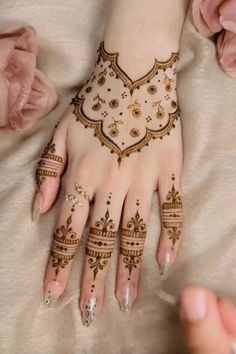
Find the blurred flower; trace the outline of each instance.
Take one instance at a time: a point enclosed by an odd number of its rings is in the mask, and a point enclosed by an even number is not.
[[[0,99],[0,130],[13,130],[26,128],[30,128],[34,122],[48,114],[54,107],[57,101],[57,95],[53,86],[48,80],[43,73],[36,68],[36,57],[38,53],[38,41],[36,32],[32,26],[26,26],[7,32],[0,34]]]
[[[217,51],[220,65],[225,72],[235,78],[236,78],[236,0],[193,0],[192,7],[193,22],[200,33],[207,37],[210,37],[217,33]]]

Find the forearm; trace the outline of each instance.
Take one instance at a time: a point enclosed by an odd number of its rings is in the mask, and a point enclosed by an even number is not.
[[[113,0],[111,11],[105,30],[104,37],[106,48],[111,52],[119,52],[119,61],[122,67],[134,75],[138,74],[138,71],[144,71],[152,65],[154,58],[161,60],[165,60],[169,58],[172,52],[177,52],[179,47],[179,42],[182,28],[189,0],[120,0]]]

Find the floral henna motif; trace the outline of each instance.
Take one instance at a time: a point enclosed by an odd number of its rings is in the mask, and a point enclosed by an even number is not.
[[[56,150],[56,147],[54,142],[53,144],[53,139],[52,137],[50,141],[47,145],[44,150],[40,160],[38,163],[38,167],[36,170],[36,180],[38,187],[40,187],[46,179],[46,177],[56,177],[58,176],[58,172],[60,168],[63,161],[62,157],[59,156],[55,154]]]
[[[160,139],[169,134],[179,119],[180,111],[177,102],[175,83],[176,65],[178,58],[178,53],[172,53],[171,57],[167,61],[161,62],[155,60],[153,67],[148,73],[139,79],[134,81],[122,70],[118,63],[118,53],[108,53],[104,47],[104,42],[102,42],[98,51],[99,53],[95,68],[96,75],[96,79],[92,76],[73,99],[75,119],[87,127],[94,129],[94,136],[98,138],[102,144],[109,148],[111,153],[117,153],[119,163],[123,157],[128,156],[132,153],[141,151],[143,147],[148,146],[150,139]],[[112,127],[110,122],[111,118],[113,120]],[[163,120],[160,125],[159,119]],[[121,116],[125,117],[121,120]]]
[[[93,279],[95,280],[99,270],[103,270],[106,265],[108,265],[108,262],[111,257],[115,243],[116,238],[117,234],[117,231],[114,231],[115,225],[113,221],[110,217],[109,208],[108,208],[105,214],[105,217],[103,217],[95,223],[95,227],[91,227],[89,233],[86,245],[86,254],[91,257],[87,260],[90,266],[90,269],[93,269]],[[111,193],[110,194],[108,202],[107,200],[107,205],[110,205]],[[94,290],[94,285],[93,283],[91,292],[95,291]]]
[[[166,202],[163,203],[162,208],[162,219],[163,227],[167,229],[167,233],[169,237],[169,238],[172,242],[172,248],[173,250],[175,245],[178,240],[179,240],[181,236],[182,226],[183,210],[183,206],[181,197],[179,193],[175,188],[174,182],[171,189],[168,193],[166,197]],[[174,173],[172,177],[173,182],[175,180]]]
[[[76,234],[71,226],[72,218],[72,213],[66,221],[66,225],[63,225],[57,228],[53,236],[53,242],[51,254],[52,258],[52,267],[55,267],[55,278],[59,274],[60,269],[64,269],[67,264],[73,259],[79,244],[79,239],[76,239]]]
[[[131,219],[127,224],[127,228],[121,228],[121,238],[120,253],[124,256],[123,261],[125,264],[125,268],[127,268],[129,273],[128,280],[130,280],[130,277],[133,270],[135,268],[141,263],[141,259],[143,252],[146,235],[146,226],[137,209],[135,216],[131,218]],[[138,199],[136,205],[139,206],[139,201]]]

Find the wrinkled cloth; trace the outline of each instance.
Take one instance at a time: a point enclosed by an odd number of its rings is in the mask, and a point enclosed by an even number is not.
[[[210,37],[217,33],[216,42],[218,56],[220,65],[225,72],[234,78],[236,78],[236,0],[193,0],[192,7],[192,14],[194,23],[199,32],[205,36]]]
[[[0,129],[8,130],[25,129],[29,129],[36,120],[41,118],[48,114],[55,106],[57,101],[57,95],[54,87],[42,72],[36,68],[36,59],[38,52],[38,40],[36,32],[34,28],[30,26],[26,26],[6,32],[0,34],[0,124]]]

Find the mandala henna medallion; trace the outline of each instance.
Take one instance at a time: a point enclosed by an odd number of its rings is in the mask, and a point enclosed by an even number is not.
[[[129,276],[128,280],[130,280],[130,277],[133,270],[135,268],[141,263],[141,259],[143,252],[146,235],[146,226],[137,209],[135,216],[131,218],[131,219],[127,224],[127,228],[121,228],[121,238],[120,253],[124,256],[123,261],[125,264],[125,268],[127,268],[129,272]],[[136,205],[139,205],[139,202],[137,201]]]
[[[167,229],[167,233],[169,237],[169,238],[172,242],[172,248],[173,250],[175,245],[178,240],[179,240],[181,236],[182,226],[183,210],[183,206],[181,197],[179,193],[175,188],[174,182],[171,189],[168,193],[166,197],[166,202],[163,203],[162,208],[162,219],[163,227]],[[172,180],[175,180],[174,176],[172,176]]]
[[[98,52],[99,53],[95,68],[95,72],[87,82],[73,99],[75,119],[87,127],[94,129],[94,135],[100,140],[101,144],[107,146],[111,152],[118,154],[118,161],[134,152],[140,152],[143,147],[148,145],[151,139],[162,139],[164,136],[169,135],[179,117],[180,112],[177,103],[175,83],[176,65],[178,58],[178,53],[172,53],[171,57],[166,61],[162,62],[155,60],[154,64],[150,71],[144,76],[137,80],[133,81],[130,78],[121,68],[118,63],[118,53],[108,53],[104,47],[104,42],[101,42]],[[114,91],[111,87],[115,87]],[[136,132],[131,134],[128,132]]]
[[[52,137],[50,141],[47,145],[44,150],[40,160],[38,163],[38,167],[36,170],[36,180],[38,187],[40,187],[46,179],[46,177],[57,177],[58,173],[59,170],[63,161],[62,157],[59,156],[55,154],[56,150],[56,147],[54,142],[53,144],[53,139]]]

